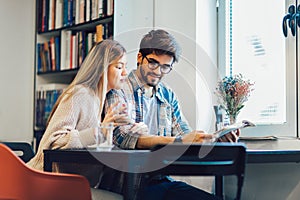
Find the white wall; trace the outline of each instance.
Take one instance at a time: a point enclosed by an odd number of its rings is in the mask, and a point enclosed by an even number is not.
[[[218,20],[217,15],[216,0],[202,0],[196,2],[196,67],[196,92],[197,102],[196,106],[197,112],[197,128],[205,131],[210,132],[214,131],[215,127],[214,128],[215,116],[213,106],[216,102],[216,98],[214,92],[216,86],[218,71],[218,64],[217,60],[218,56],[217,39],[217,25]]]
[[[0,108],[0,141],[26,141],[31,142],[33,137],[33,111],[34,65],[34,39],[35,32],[34,28],[35,12],[35,0],[0,0],[0,25],[1,29],[0,34],[0,53],[1,57],[0,72],[0,89],[1,93]]]
[[[179,98],[181,105],[183,111],[192,128],[202,129],[207,130],[211,129],[213,112],[211,104],[209,104],[211,96],[206,94],[208,88],[201,88],[196,80],[200,72],[203,76],[212,75],[207,73],[204,69],[199,70],[199,66],[213,65],[217,62],[216,59],[216,17],[215,0],[203,0],[199,1],[193,0],[184,1],[178,0],[116,0],[115,7],[116,5],[115,26],[115,39],[119,40],[129,51],[128,64],[130,70],[136,68],[136,55],[139,43],[143,35],[153,28],[157,29],[162,28],[173,34],[178,41],[182,48],[182,55],[178,64],[175,64],[174,69],[169,75],[165,76],[164,81],[171,86]],[[196,11],[200,8],[206,13],[200,14],[201,20],[196,20]],[[207,96],[204,103],[203,98],[198,102],[197,96],[198,94]],[[204,54],[205,60],[196,61],[199,57],[203,57]],[[198,27],[204,28],[199,33]],[[202,50],[199,56],[199,45]],[[211,117],[206,117],[209,113]]]

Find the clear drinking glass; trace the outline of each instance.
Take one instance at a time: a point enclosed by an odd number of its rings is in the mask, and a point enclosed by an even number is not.
[[[110,150],[113,146],[113,123],[101,123],[99,124],[98,133],[96,137],[96,148],[99,150]]]

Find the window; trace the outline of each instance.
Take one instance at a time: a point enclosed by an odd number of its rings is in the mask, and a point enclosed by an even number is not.
[[[239,115],[237,120],[248,119],[258,124],[257,131],[247,130],[247,133],[254,135],[269,135],[296,136],[296,118],[295,93],[296,83],[295,78],[294,63],[286,59],[295,52],[292,45],[288,45],[289,40],[284,37],[282,30],[282,19],[287,12],[285,1],[263,0],[219,0],[219,68],[222,76],[228,75],[241,74],[255,83],[255,89]]]

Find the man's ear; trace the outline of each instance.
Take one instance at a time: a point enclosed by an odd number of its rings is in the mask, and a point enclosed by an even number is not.
[[[137,65],[139,66],[141,64],[143,56],[142,55],[140,51],[137,55]]]

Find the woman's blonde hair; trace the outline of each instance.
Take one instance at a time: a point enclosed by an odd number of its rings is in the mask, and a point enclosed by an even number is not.
[[[95,46],[91,49],[81,65],[79,70],[73,81],[71,83],[64,91],[57,100],[49,116],[47,125],[48,124],[62,99],[67,95],[67,98],[70,98],[73,90],[76,85],[82,85],[92,90],[96,94],[100,93],[100,114],[102,111],[107,91],[107,86],[108,82],[107,77],[107,73],[109,65],[118,60],[123,56],[126,51],[124,47],[117,41],[108,39],[109,40],[104,40],[94,45]]]

